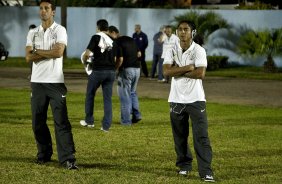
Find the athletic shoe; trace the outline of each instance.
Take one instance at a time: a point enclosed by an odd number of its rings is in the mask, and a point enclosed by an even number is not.
[[[50,162],[51,160],[51,158],[47,157],[49,158],[37,158],[35,161],[35,163],[40,164],[38,165],[45,164],[46,162]]]
[[[75,163],[76,162],[72,160],[68,160],[66,161],[65,161],[63,165],[64,165],[66,169],[71,170],[77,170],[78,168]]]
[[[100,130],[105,132],[109,132],[109,130],[102,129],[104,128],[102,127],[101,126]]]
[[[133,124],[137,123],[142,120],[141,118],[135,119],[137,118],[132,118],[132,122]]]
[[[201,178],[206,182],[215,182],[215,181],[212,175],[205,175],[205,177]]]
[[[87,124],[85,120],[81,120],[80,123],[82,126],[92,128],[94,127],[94,124],[90,125],[91,124]]]
[[[179,175],[186,176],[189,174],[189,171],[184,170],[180,170],[178,173]]]

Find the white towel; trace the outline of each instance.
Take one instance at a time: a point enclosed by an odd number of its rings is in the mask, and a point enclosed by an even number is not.
[[[101,37],[98,45],[101,49],[102,54],[107,48],[112,48],[113,46],[113,41],[108,35],[103,32],[100,32],[95,34],[98,35]]]

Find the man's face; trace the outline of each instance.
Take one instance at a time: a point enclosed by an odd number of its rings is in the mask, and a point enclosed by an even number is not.
[[[191,35],[191,31],[192,31],[188,24],[186,23],[182,23],[182,25],[181,23],[177,29],[177,34],[180,40],[183,41],[190,41],[192,36]]]
[[[52,10],[51,5],[50,3],[46,2],[42,2],[40,5],[40,17],[42,21],[45,21],[50,19],[51,17],[52,19],[55,14],[55,11]]]
[[[172,28],[166,28],[165,31],[165,33],[169,38],[172,34]]]
[[[113,39],[117,39],[119,37],[119,33],[117,33],[113,31],[113,32],[108,33],[110,34],[110,35]]]
[[[136,25],[135,27],[135,31],[136,33],[140,33],[141,31],[141,30],[140,26]]]

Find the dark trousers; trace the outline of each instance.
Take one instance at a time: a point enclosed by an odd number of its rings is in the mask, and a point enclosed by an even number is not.
[[[85,103],[85,121],[89,124],[94,124],[94,115],[93,117],[94,109],[94,104],[96,92],[101,85],[102,87],[103,96],[104,110],[104,116],[102,121],[102,125],[104,130],[108,130],[111,126],[112,120],[112,92],[113,86],[115,79],[115,71],[113,70],[93,70],[93,72],[88,76],[88,80],[86,96]]]
[[[155,74],[158,66],[158,80],[162,80],[164,78],[163,75],[163,71],[162,67],[163,63],[163,58],[161,58],[161,53],[159,54],[154,54],[153,56],[153,60],[151,72],[151,78],[154,78],[155,76]]]
[[[186,170],[188,171],[192,170],[192,162],[193,158],[188,144],[189,128],[189,117],[192,122],[192,127],[194,147],[195,152],[198,164],[198,169],[200,177],[204,177],[206,175],[212,175],[211,163],[212,161],[212,151],[209,140],[208,135],[208,125],[206,111],[206,107],[205,102],[198,101],[190,104],[170,103],[170,113],[171,123],[177,157],[176,165],[182,170]]]
[[[141,57],[138,58],[139,61],[140,59],[141,67],[142,71],[146,78],[147,77],[148,77],[149,74],[148,73],[147,65],[145,59],[145,51],[142,51],[141,53]]]
[[[47,125],[47,114],[49,103],[51,107],[54,119],[55,129],[55,135],[57,147],[58,157],[59,162],[62,163],[67,160],[75,160],[74,154],[75,152],[73,137],[71,130],[71,125],[68,118],[66,102],[66,97],[67,89],[63,83],[31,83],[32,94],[31,95],[32,121],[32,126],[35,138],[37,145],[38,151],[37,158],[51,158],[52,153],[53,153],[51,136],[50,131]]]

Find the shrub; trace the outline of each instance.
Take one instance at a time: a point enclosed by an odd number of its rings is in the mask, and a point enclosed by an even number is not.
[[[207,68],[208,71],[216,70],[220,68],[226,68],[228,63],[228,57],[226,56],[207,56],[208,65]]]

